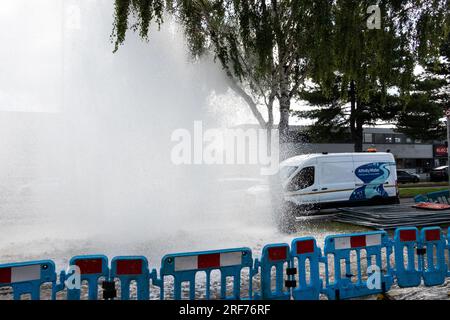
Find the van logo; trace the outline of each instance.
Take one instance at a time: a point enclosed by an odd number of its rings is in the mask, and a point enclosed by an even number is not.
[[[355,170],[355,174],[359,179],[363,181],[365,185],[354,190],[351,196],[350,195],[350,200],[360,200],[369,199],[376,196],[387,197],[389,196],[382,185],[386,182],[390,175],[390,171],[388,167],[392,164],[388,162],[376,162],[363,165],[359,167]]]
[[[383,162],[379,162],[375,163],[371,163],[358,167],[355,171],[356,176],[365,183],[370,183],[373,181],[377,180],[382,177],[383,182],[386,181],[390,174],[390,170],[386,167],[390,164],[389,163]]]

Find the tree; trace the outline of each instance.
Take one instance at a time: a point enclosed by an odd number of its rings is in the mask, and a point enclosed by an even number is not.
[[[330,48],[330,57],[334,62],[332,68],[341,76],[341,98],[350,103],[350,111],[348,121],[355,151],[362,151],[362,145],[363,125],[369,121],[369,116],[374,116],[372,111],[374,99],[377,105],[387,105],[388,89],[397,89],[400,99],[406,100],[411,88],[413,73],[416,62],[435,61],[439,54],[437,49],[444,36],[448,33],[449,21],[448,1],[378,1],[381,17],[381,29],[370,29],[366,26],[367,10],[373,1],[339,0],[335,2],[333,18],[334,19],[333,44]],[[334,83],[324,82],[319,79],[312,79],[319,83],[324,93],[329,94]]]
[[[450,34],[441,47],[440,60],[428,62],[425,66],[425,71],[420,76],[414,77],[411,86],[411,94],[403,99],[389,93],[382,99],[380,89],[374,96],[373,91],[364,106],[364,114],[360,116],[358,120],[363,126],[375,124],[379,120],[383,121],[396,122],[396,130],[414,139],[429,140],[440,140],[445,139],[445,125],[442,121],[444,108],[449,107],[450,81]],[[315,123],[308,130],[312,140],[320,142],[330,142],[338,140],[347,140],[350,114],[347,102],[340,94],[341,78],[336,76],[335,85],[330,93],[326,94],[317,84],[310,90],[301,93],[301,98],[309,102],[313,109],[307,111],[295,112],[294,115],[305,118],[314,119]]]
[[[309,110],[293,112],[293,115],[298,117],[311,119],[315,121],[307,130],[312,141],[319,142],[351,141],[350,122],[352,117],[351,110],[346,99],[342,98],[341,87],[342,85],[340,77],[336,77],[334,86],[331,91],[326,91],[318,85],[315,85],[307,91],[301,92],[301,98],[309,103]],[[389,121],[393,119],[402,108],[402,102],[400,98],[393,94],[388,94],[383,97],[380,90],[373,90],[364,105],[364,112],[359,115],[358,122],[361,126],[375,125],[379,121]]]
[[[325,82],[330,69],[330,61],[327,56],[331,32],[331,1],[324,0],[314,1],[285,1],[203,0],[184,1],[180,0],[115,0],[115,19],[112,37],[115,43],[116,51],[125,40],[127,29],[138,31],[141,38],[148,39],[150,23],[162,24],[165,11],[169,12],[184,29],[190,52],[194,58],[210,52],[220,61],[230,80],[230,87],[244,98],[254,115],[262,127],[273,127],[273,104],[276,98],[280,108],[280,117],[279,128],[281,141],[285,141],[288,132],[290,103],[308,75]],[[258,110],[259,105],[264,105],[268,110],[267,122]]]
[[[230,79],[231,87],[243,97],[262,126],[270,126],[273,121],[272,113],[274,99],[278,101],[280,109],[280,138],[283,143],[287,136],[291,103],[301,90],[307,77],[320,84],[326,94],[333,86],[333,72],[338,71],[342,78],[341,92],[350,102],[350,128],[356,151],[362,151],[362,126],[366,107],[370,97],[380,90],[382,102],[389,88],[396,85],[402,97],[409,92],[412,72],[416,61],[432,60],[437,54],[436,45],[448,30],[449,23],[448,0],[430,0],[378,1],[381,13],[381,30],[371,30],[366,27],[367,10],[374,2],[370,0],[317,0],[273,0],[267,1],[219,0],[116,0],[115,22],[112,36],[117,49],[124,41],[128,29],[136,30],[143,39],[147,39],[151,23],[162,24],[165,10],[173,15],[182,26],[186,35],[190,51],[195,58],[209,51],[220,61]],[[264,121],[257,107],[263,101],[268,110],[268,122]]]
[[[347,136],[348,122],[344,108],[345,102],[341,98],[339,79],[336,77],[334,86],[331,91],[324,92],[320,85],[315,84],[300,93],[300,98],[303,100],[308,102],[308,110],[297,111],[293,112],[293,116],[314,120],[314,123],[308,127],[307,132],[308,137],[310,141],[326,143],[346,140]]]
[[[404,134],[413,139],[418,139],[428,141],[445,139],[445,124],[440,120],[443,116],[443,107],[432,100],[429,93],[423,92],[421,93],[416,93],[412,94],[410,99],[405,103],[404,110],[397,117],[397,121],[396,130]]]
[[[442,44],[440,52],[441,57],[438,61],[426,63],[423,74],[419,75],[414,82],[414,92],[409,100],[405,104],[403,109],[399,114],[397,118],[397,130],[415,139],[432,140],[442,140],[446,139],[446,129],[445,124],[440,120],[443,118],[444,110],[450,107],[450,33],[446,41]]]

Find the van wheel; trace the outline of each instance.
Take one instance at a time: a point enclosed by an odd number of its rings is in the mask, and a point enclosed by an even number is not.
[[[380,196],[376,196],[372,198],[371,198],[369,202],[370,205],[381,205],[385,204],[385,203],[384,199]]]

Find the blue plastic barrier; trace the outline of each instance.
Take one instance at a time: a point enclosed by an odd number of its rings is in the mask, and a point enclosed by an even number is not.
[[[429,193],[426,194],[430,202],[436,202],[444,204],[450,204],[449,199],[449,190],[444,190],[440,191],[437,191]]]
[[[149,300],[149,283],[150,277],[148,265],[148,260],[142,256],[119,256],[112,259],[110,275],[111,280],[116,279],[120,279],[121,293],[121,300],[130,300],[130,285],[131,281],[136,281],[137,287],[137,300]]]
[[[447,266],[445,260],[445,255],[446,243],[445,239],[442,235],[440,227],[429,227],[421,229],[421,244],[423,245],[425,250],[423,258],[424,258],[427,264],[423,263],[423,272],[422,274],[425,286],[432,286],[444,284],[447,273]]]
[[[0,287],[12,287],[14,300],[20,300],[22,295],[26,294],[30,294],[32,300],[40,300],[40,295],[41,285],[45,283],[52,283],[52,299],[56,299],[56,280],[55,265],[53,261],[49,260],[41,260],[39,261],[35,261],[29,262],[4,264],[0,265]]]
[[[162,258],[160,273],[160,279],[155,280],[155,284],[159,286],[161,290],[160,300],[164,300],[164,279],[168,276],[173,276],[174,280],[174,298],[179,301],[182,296],[182,282],[189,282],[189,299],[195,300],[195,287],[196,283],[195,278],[197,272],[205,271],[206,275],[206,299],[210,299],[211,272],[214,270],[220,270],[220,280],[221,282],[220,299],[240,299],[241,270],[249,268],[249,279],[248,287],[249,297],[252,297],[252,290],[253,262],[252,253],[250,248],[237,248],[235,249],[228,249],[187,253],[171,254],[167,255]],[[233,292],[231,296],[227,296],[226,287],[226,282],[229,277],[233,278]]]
[[[74,265],[80,267],[80,277],[81,281],[88,281],[88,296],[89,300],[96,300],[98,297],[98,282],[101,277],[104,277],[107,281],[109,277],[108,258],[103,255],[84,255],[73,257],[70,261],[70,265],[73,266]],[[67,292],[67,296],[68,300],[79,300],[81,297],[81,290],[75,288],[69,289],[68,287]]]
[[[414,201],[417,203],[418,202],[432,202],[446,204],[450,204],[450,201],[449,190],[444,190],[440,191],[437,191],[428,193],[424,195],[420,194],[414,197]]]
[[[447,248],[446,246],[447,252],[447,256],[449,260],[447,266],[448,268],[447,273],[447,277],[450,277],[450,227],[448,227],[447,234]]]
[[[387,269],[383,273],[382,266],[382,249],[386,248],[387,262],[391,253],[391,248],[387,234],[383,231],[372,232],[353,234],[327,236],[325,242],[324,253],[326,257],[331,253],[334,257],[334,281],[330,283],[330,277],[328,267],[326,269],[326,287],[324,291],[327,295],[329,299],[344,299],[358,297],[380,293],[388,291],[393,281],[389,262],[387,264]],[[367,282],[363,280],[361,266],[361,250],[366,250],[367,266],[373,265],[372,257],[375,257],[375,264],[379,269],[381,278],[379,288],[369,288]],[[351,265],[350,261],[351,251],[355,251],[357,267],[357,278],[355,283],[350,279],[356,275],[351,274]],[[345,274],[341,274],[341,261],[344,260],[345,266]]]
[[[418,194],[420,195],[417,195],[413,198],[415,203],[426,202],[431,202],[426,195]]]
[[[279,244],[270,244],[265,246],[262,252],[261,261],[256,260],[255,265],[256,268],[260,267],[261,279],[261,287],[260,294],[255,294],[255,299],[286,300],[290,299],[291,295],[289,287],[285,288],[284,270],[285,264],[289,268],[291,262],[289,245],[285,243]],[[275,268],[275,278],[272,280],[272,269]],[[272,281],[275,281],[275,291],[272,290]]]
[[[316,240],[312,237],[305,237],[294,239],[291,244],[291,256],[293,266],[294,264],[294,260],[297,260],[297,266],[299,283],[292,291],[292,297],[296,300],[318,300],[321,292],[323,283],[320,277],[319,262],[323,261],[321,255],[321,249],[317,247]],[[307,270],[306,263],[309,260],[309,270]],[[307,281],[306,274],[309,274],[309,281]]]
[[[415,250],[419,245],[418,229],[413,227],[405,227],[396,229],[394,237],[395,267],[395,275],[397,280],[397,284],[401,287],[411,287],[420,285],[422,274],[422,261],[418,257]],[[416,268],[415,259],[419,259]],[[406,261],[404,251],[406,247]],[[407,264],[405,268],[405,261]]]
[[[155,268],[150,271],[147,259],[142,256],[119,256],[112,259],[110,269],[105,255],[90,255],[73,257],[70,261],[70,267],[78,266],[80,273],[80,281],[88,281],[88,299],[93,300],[98,299],[99,283],[100,278],[105,278],[103,299],[113,299],[115,295],[115,280],[119,280],[121,285],[121,300],[130,300],[130,282],[137,281],[137,300],[148,300],[150,296],[150,283],[159,287],[161,292],[160,299],[164,299],[165,279],[172,276],[174,280],[168,283],[173,290],[175,299],[182,299],[182,284],[189,281],[189,299],[196,299],[196,281],[204,281],[195,278],[199,272],[205,272],[206,279],[204,287],[206,291],[205,298],[211,299],[211,272],[217,270],[220,274],[220,299],[241,299],[241,282],[244,282],[249,299],[318,300],[321,294],[326,294],[329,299],[346,299],[387,292],[395,279],[400,287],[417,287],[423,281],[426,286],[442,285],[450,274],[449,265],[446,261],[446,250],[450,256],[450,226],[445,239],[440,227],[429,227],[419,230],[413,227],[396,229],[394,237],[391,241],[384,231],[326,236],[323,256],[314,237],[295,238],[290,246],[286,243],[266,245],[262,251],[261,260],[253,260],[251,249],[241,248],[165,255],[162,259],[159,278]],[[12,263],[0,265],[0,287],[11,287],[13,298],[19,301],[24,294],[30,294],[33,300],[40,299],[42,283],[51,283],[51,298],[56,300],[56,293],[63,290],[67,284],[67,299],[80,300],[81,288],[73,288],[71,283],[73,267],[68,275],[62,270],[58,284],[54,262],[50,260],[43,260],[21,263]],[[260,289],[254,295],[252,283],[257,272],[261,272]],[[363,254],[364,249],[366,253],[367,267],[371,267],[372,271],[367,271],[367,282],[362,270]],[[324,284],[320,271],[320,263],[325,264]],[[391,257],[394,248],[395,268],[391,268]],[[383,269],[384,250],[386,255],[386,268]],[[232,288],[227,281],[230,277],[233,281]],[[331,271],[330,254],[334,267]],[[350,273],[356,265],[355,275]],[[227,287],[233,290],[229,295]],[[248,274],[242,271],[248,268]],[[248,276],[248,281],[241,279]],[[333,272],[334,280],[330,279]]]

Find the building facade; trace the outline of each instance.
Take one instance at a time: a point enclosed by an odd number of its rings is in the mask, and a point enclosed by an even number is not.
[[[425,141],[412,139],[401,133],[396,132],[391,128],[364,128],[363,139],[363,150],[367,150],[373,148],[380,152],[391,152],[394,156],[396,160],[398,168],[406,169],[407,171],[419,173],[427,173],[433,168],[438,166],[447,164],[447,148],[444,141]],[[329,143],[317,143],[308,139],[306,132],[307,127],[301,126],[292,126],[290,129],[291,137],[288,143],[289,156],[303,153],[307,153],[330,152],[328,153],[350,152],[354,152],[354,145],[350,141],[329,139]]]

